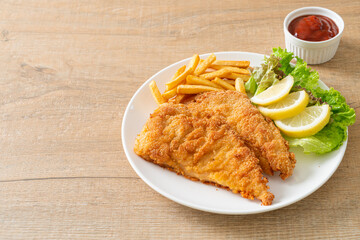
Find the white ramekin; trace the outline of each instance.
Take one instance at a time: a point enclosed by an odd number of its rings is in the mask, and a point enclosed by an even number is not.
[[[328,61],[333,58],[337,50],[344,28],[344,22],[342,18],[336,13],[328,9],[320,7],[304,7],[293,11],[287,15],[284,21],[284,29],[286,48],[287,50],[293,52],[297,56],[303,59],[309,64],[319,64]],[[339,33],[334,37],[328,40],[319,42],[315,42],[302,40],[294,36],[288,31],[288,27],[292,20],[298,17],[304,15],[322,15],[331,18],[335,22],[339,29]]]

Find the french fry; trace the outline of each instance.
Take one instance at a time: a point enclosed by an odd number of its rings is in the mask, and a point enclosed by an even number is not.
[[[199,76],[209,80],[215,79],[217,77],[222,78],[220,77],[224,77],[228,75],[229,75],[230,72],[226,69],[221,69],[219,70],[207,73],[202,74]]]
[[[167,83],[166,84],[167,90],[170,90],[176,87],[186,79],[186,76],[193,73],[198,64],[200,59],[198,54],[194,54],[187,67],[182,73],[173,80]]]
[[[225,78],[236,80],[234,79],[239,78],[243,79],[244,82],[248,81],[251,76],[249,75],[240,74],[236,73],[230,73],[224,77],[227,77]]]
[[[186,65],[183,66],[177,70],[177,71],[174,75],[171,80],[174,80],[175,79],[181,74],[185,71],[186,67]]]
[[[250,74],[249,70],[247,69],[236,67],[227,66],[221,65],[213,65],[215,66],[210,67],[215,69],[217,70],[224,69],[228,69],[229,71],[230,72],[242,74]]]
[[[225,79],[221,79],[224,81],[234,86],[235,86],[235,80]]]
[[[229,61],[221,60],[217,60],[212,64],[215,65],[223,65],[236,67],[245,68],[249,67],[250,63],[249,61]]]
[[[186,79],[186,84],[195,85],[203,85],[212,87],[221,89],[223,88],[219,85],[215,83],[211,82],[211,81],[201,77],[199,77],[192,75],[188,75]]]
[[[228,83],[220,78],[216,77],[212,82],[214,82],[219,85],[228,90],[235,90],[235,87],[232,85]]]
[[[221,89],[208,86],[198,85],[179,85],[177,88],[178,95],[179,94],[196,94],[209,91],[224,91]]]
[[[173,103],[179,103],[184,99],[186,95],[182,94],[177,94],[176,96],[168,100],[168,102]]]
[[[164,92],[162,95],[163,98],[167,100],[173,97],[177,94],[177,89],[175,88]]]
[[[156,81],[152,81],[149,86],[150,88],[150,90],[154,98],[158,105],[162,105],[161,104],[166,102],[166,101],[162,96],[155,82]]]
[[[171,80],[172,81],[175,79],[181,74],[185,71],[186,67],[186,65],[183,66],[177,70],[177,71],[173,76]],[[168,87],[169,86],[165,85],[165,91],[168,91]],[[176,89],[175,87],[174,89]]]
[[[207,68],[204,73],[208,73],[216,71],[215,69],[211,68]]]
[[[200,62],[199,66],[195,69],[194,74],[195,75],[197,76],[205,72],[208,67],[216,60],[216,56],[212,53],[209,57],[204,60],[205,61]]]
[[[246,92],[243,80],[241,78],[237,78],[235,81],[235,87],[236,91],[243,92],[241,93],[246,93]]]
[[[178,94],[174,99],[174,103],[180,103],[183,99],[185,96],[184,94]]]
[[[212,53],[205,60],[200,58],[198,54],[194,54],[188,64],[178,69],[171,79],[165,86],[165,93],[161,94],[154,80],[152,81],[149,86],[153,96],[158,105],[159,105],[165,102],[179,103],[187,99],[189,95],[210,91],[214,91],[235,90],[245,92],[245,87],[244,82],[250,78],[250,74],[253,68],[249,66],[250,62],[248,61],[232,61],[216,60],[216,56]]]

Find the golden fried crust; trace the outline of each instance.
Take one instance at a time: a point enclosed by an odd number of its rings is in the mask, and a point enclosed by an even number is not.
[[[190,179],[197,180],[230,189],[233,193],[239,193],[244,197],[250,199],[256,198],[262,201],[262,205],[271,205],[274,195],[268,191],[267,180],[262,174],[262,170],[255,155],[244,143],[236,132],[226,123],[226,119],[220,116],[209,116],[202,118],[196,117],[194,113],[190,111],[186,105],[167,103],[162,105],[150,116],[141,133],[137,137],[134,150],[137,154],[145,159],[161,166],[169,169]]]
[[[260,164],[264,172],[272,176],[274,171],[280,171],[281,178],[284,179],[292,175],[296,162],[294,154],[289,151],[288,143],[281,135],[278,129],[270,119],[262,116],[258,109],[252,105],[249,99],[245,94],[235,91],[232,90],[219,92],[208,92],[197,96],[194,101],[188,103],[188,108],[192,111],[198,113],[198,118],[216,115],[223,116],[231,127],[237,131],[241,138],[260,160]]]

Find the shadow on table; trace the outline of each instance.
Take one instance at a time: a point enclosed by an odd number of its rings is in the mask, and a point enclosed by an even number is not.
[[[353,68],[358,66],[360,55],[360,41],[356,39],[344,38],[343,38],[340,43],[337,51],[333,59],[326,63],[317,65],[312,65],[314,66],[326,68],[336,68],[336,72],[342,74],[340,75],[346,78],[349,77],[354,77],[353,74],[357,74],[359,72]]]
[[[345,188],[347,180],[342,176],[351,174],[355,170],[348,167],[349,163],[346,159],[350,159],[349,153],[344,156],[343,162],[329,181],[317,191],[306,198],[296,203],[284,208],[269,212],[252,215],[240,215],[236,216],[215,214],[203,212],[197,210],[187,209],[193,213],[188,213],[191,217],[190,221],[200,229],[205,229],[212,232],[215,237],[221,237],[249,238],[261,239],[288,238],[290,234],[299,238],[313,237],[314,232],[318,231],[323,237],[329,236],[322,232],[330,225],[334,229],[330,234],[334,234],[334,230],[337,234],[351,234],[344,231],[344,224],[351,229],[357,228],[354,219],[356,219],[356,198],[349,193],[352,190]],[[311,230],[313,231],[304,231],[304,229]],[[347,195],[338,194],[342,192]]]

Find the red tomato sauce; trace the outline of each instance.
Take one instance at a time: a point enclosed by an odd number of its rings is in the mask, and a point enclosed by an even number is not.
[[[334,37],[338,34],[339,30],[337,26],[333,20],[325,16],[319,15],[305,15],[296,18],[290,22],[288,29],[291,34],[300,39],[308,41],[324,41],[330,39]]]

